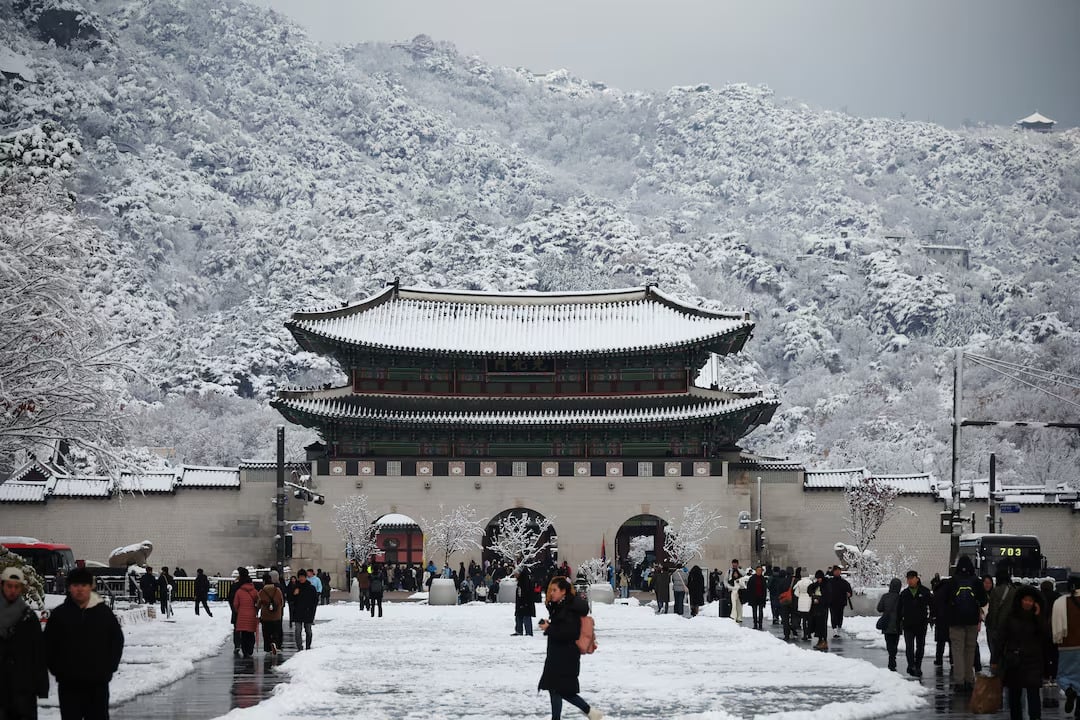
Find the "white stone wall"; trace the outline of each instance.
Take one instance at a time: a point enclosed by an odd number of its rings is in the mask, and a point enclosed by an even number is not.
[[[435,520],[440,502],[448,509],[468,502],[483,518],[525,506],[552,518],[559,540],[559,555],[574,566],[598,553],[605,538],[609,557],[614,557],[616,535],[623,522],[638,514],[652,514],[673,521],[686,505],[701,501],[721,512],[724,526],[709,542],[702,567],[725,568],[734,556],[747,565],[759,559],[751,551],[751,532],[737,529],[740,509],[757,516],[756,476],[762,476],[762,508],[771,563],[820,569],[835,563],[833,544],[846,539],[842,491],[803,491],[800,473],[735,472],[729,477],[477,477],[315,476],[314,489],[326,495],[326,505],[304,504],[289,497],[288,520],[310,520],[312,532],[294,534],[294,566],[328,568],[338,585],[344,580],[343,543],[333,525],[333,505],[351,494],[365,494],[377,514],[396,512],[412,517],[423,529],[423,519]],[[241,475],[241,489],[178,489],[174,495],[126,495],[121,499],[52,499],[46,504],[0,503],[0,535],[27,535],[72,545],[77,558],[105,561],[113,548],[149,538],[156,546],[150,564],[227,573],[238,565],[270,563],[273,559],[272,539],[275,533],[274,472],[244,470]],[[897,502],[915,513],[899,512],[886,525],[872,547],[886,555],[901,546],[918,560],[915,568],[926,577],[946,571],[949,537],[938,532],[938,515],[944,505],[928,497],[902,496]],[[1080,568],[1080,514],[1065,506],[1024,506],[1019,514],[1005,516],[1004,532],[1038,535],[1050,564]],[[969,503],[964,515],[977,514],[977,530],[986,531],[985,504]],[[480,551],[452,559],[454,563],[480,557]]]
[[[228,573],[239,565],[268,563],[273,557],[274,509],[270,502],[275,489],[272,481],[245,480],[239,488],[179,488],[175,494],[130,494],[109,499],[83,498],[50,498],[47,503],[0,503],[0,535],[24,535],[71,546],[76,558],[107,562],[109,553],[115,548],[148,539],[155,545],[148,563],[155,567],[181,567],[193,574],[199,566],[211,574]]]

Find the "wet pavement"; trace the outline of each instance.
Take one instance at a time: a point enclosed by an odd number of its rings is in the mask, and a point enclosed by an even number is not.
[[[291,630],[286,621],[284,636],[285,647],[278,655],[271,655],[258,648],[254,657],[245,658],[234,655],[231,637],[224,642],[219,653],[196,663],[194,671],[171,685],[137,697],[110,710],[111,720],[205,720],[223,715],[234,709],[254,706],[270,695],[277,684],[288,681],[288,676],[278,671],[278,667],[296,652]]]

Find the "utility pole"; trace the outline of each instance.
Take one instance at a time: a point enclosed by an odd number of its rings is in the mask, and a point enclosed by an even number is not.
[[[286,564],[285,551],[285,506],[286,502],[285,483],[285,426],[280,424],[277,428],[277,459],[276,492],[276,522],[277,530],[275,546],[276,550],[277,567],[283,570]]]
[[[988,499],[988,532],[993,533],[997,532],[995,525],[997,504],[995,495],[996,487],[996,454],[990,453],[989,472]]]
[[[963,349],[955,348],[954,396],[952,426],[951,496],[951,508],[952,531],[950,535],[950,568],[954,565],[958,557],[959,549],[959,541],[961,498],[958,470],[961,436]]]

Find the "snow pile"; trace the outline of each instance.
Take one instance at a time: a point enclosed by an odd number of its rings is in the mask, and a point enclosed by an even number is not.
[[[224,716],[232,720],[277,720],[290,717],[355,718],[403,718],[422,712],[429,717],[467,720],[496,717],[549,718],[548,695],[535,692],[545,655],[544,637],[509,637],[513,627],[513,606],[485,604],[447,607],[389,603],[382,618],[373,618],[344,603],[320,609],[320,616],[331,621],[316,627],[313,649],[290,658],[281,668],[292,677],[257,707],[235,710]],[[812,652],[718,618],[715,603],[691,620],[626,605],[598,605],[593,608],[602,650],[582,660],[581,695],[611,718],[781,718],[789,720],[822,716],[855,720],[922,708],[925,688],[865,661]],[[402,682],[402,678],[420,678],[419,682]]]

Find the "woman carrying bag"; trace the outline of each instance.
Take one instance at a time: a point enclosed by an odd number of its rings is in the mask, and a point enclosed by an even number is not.
[[[552,711],[552,720],[561,720],[561,712],[564,699],[582,711],[591,720],[600,720],[603,716],[601,712],[592,707],[579,696],[580,651],[577,644],[581,629],[581,618],[589,612],[588,602],[575,594],[572,585],[565,577],[555,576],[548,585],[546,605],[550,616],[548,620],[540,620],[539,627],[547,638],[547,649],[543,671],[538,684],[538,690],[548,690],[550,698]]]

